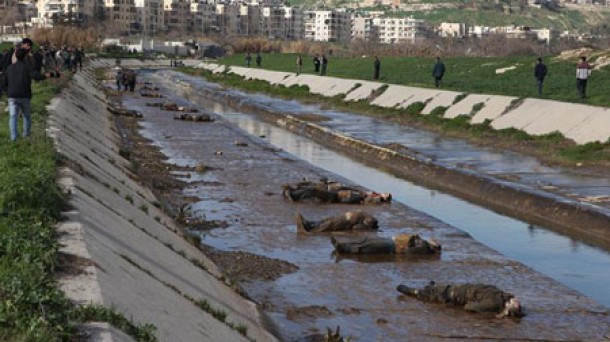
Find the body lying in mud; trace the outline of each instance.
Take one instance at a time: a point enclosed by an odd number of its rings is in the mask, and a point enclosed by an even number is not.
[[[335,252],[339,254],[386,254],[409,255],[437,255],[441,253],[442,247],[436,240],[432,239],[427,240],[423,239],[417,234],[400,234],[391,238],[377,237],[366,237],[354,239],[346,241],[340,241],[334,236],[331,237],[331,241],[335,249]]]
[[[196,108],[181,106],[174,102],[154,102],[150,103],[146,103],[146,106],[153,107],[158,107],[163,110],[168,111],[188,112],[193,113],[197,113],[198,109]]]
[[[393,196],[388,193],[367,192],[346,186],[338,182],[330,181],[324,178],[317,182],[311,182],[306,180],[292,185],[288,184],[282,185],[283,191],[283,196],[291,201],[299,202],[300,201],[312,200],[327,203],[362,204],[378,204],[391,202]]]
[[[371,215],[365,212],[357,210],[358,211],[348,211],[341,215],[326,218],[318,221],[305,219],[299,212],[296,216],[297,230],[298,234],[306,234],[343,231],[369,231],[378,229],[378,220]]]
[[[441,284],[437,285],[432,281],[422,289],[411,288],[404,285],[398,285],[397,290],[405,295],[413,297],[426,302],[434,302],[457,306],[461,306],[468,311],[480,313],[486,312],[495,313],[497,318],[512,317],[521,317],[525,316],[525,312],[518,299],[513,295],[503,291],[493,285],[479,284],[473,284],[453,285]]]

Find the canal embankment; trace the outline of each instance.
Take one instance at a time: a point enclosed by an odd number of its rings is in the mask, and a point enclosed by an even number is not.
[[[262,320],[255,303],[245,299],[226,283],[217,267],[197,248],[188,242],[169,216],[162,209],[159,201],[150,190],[140,184],[127,155],[120,148],[120,138],[107,109],[107,99],[90,70],[75,75],[70,85],[49,106],[48,134],[52,137],[64,166],[59,172],[59,182],[68,196],[70,209],[61,213],[65,219],[59,226],[61,252],[79,261],[77,270],[59,279],[61,287],[76,304],[98,304],[112,308],[138,323],[154,325],[158,339],[165,341],[275,341],[274,337],[262,327]],[[124,340],[125,336],[113,329],[104,326],[95,329],[96,335],[105,336],[111,340]],[[132,67],[149,67],[146,62],[123,62]]]
[[[324,122],[310,122],[285,107],[274,108],[263,101],[246,101],[240,94],[228,91],[210,91],[197,94],[224,101],[230,105],[256,113],[261,119],[308,137],[330,148],[340,150],[348,154],[367,161],[371,165],[389,170],[393,174],[433,188],[448,192],[472,202],[529,222],[552,228],[577,239],[606,249],[610,247],[610,240],[608,232],[610,228],[610,209],[606,206],[582,201],[550,190],[553,186],[535,186],[521,182],[513,177],[504,178],[497,174],[487,173],[458,164],[450,165],[443,164],[424,154],[413,153],[409,148],[389,148],[374,142],[343,133],[338,129],[329,128]],[[273,78],[266,78],[269,82],[288,79],[284,74],[272,74]],[[343,86],[339,91],[349,89],[344,80],[338,79]],[[213,72],[224,71],[225,66],[218,66]],[[253,70],[253,72],[272,73],[264,70]],[[307,79],[320,76],[304,75]]]

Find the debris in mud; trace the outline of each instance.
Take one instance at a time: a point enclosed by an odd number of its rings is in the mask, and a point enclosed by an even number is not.
[[[288,320],[295,321],[305,319],[313,318],[328,317],[333,316],[333,313],[327,308],[324,306],[314,305],[312,306],[300,307],[296,307],[288,308],[286,312],[286,316]]]
[[[235,146],[246,147],[248,146],[248,143],[240,141],[236,141],[238,140],[234,141],[234,144]]]
[[[207,171],[208,171],[208,167],[201,162],[195,166],[195,171],[198,173],[203,173]]]
[[[139,89],[142,89],[140,90],[152,92],[154,91],[158,91],[161,89],[158,87],[153,87],[149,85],[145,85]]]
[[[221,251],[209,246],[203,244],[199,246],[204,253],[209,258],[231,279],[238,282],[242,281],[259,280],[272,281],[279,278],[284,274],[292,273],[298,270],[298,266],[282,260],[269,258],[264,256],[239,251],[237,252]]]
[[[357,315],[361,313],[361,311],[360,309],[351,307],[352,308],[343,308],[337,309],[337,311],[345,315]]]
[[[223,155],[223,151],[215,151],[214,155],[220,156]]]
[[[331,119],[327,117],[322,115],[311,113],[307,113],[305,114],[299,114],[297,117],[302,120],[312,122],[319,122],[328,121]]]
[[[334,333],[331,328],[327,328],[327,332],[326,335],[318,334],[314,334],[305,336],[296,340],[293,340],[293,342],[350,342],[352,337],[342,337],[340,333],[340,329],[338,325]]]
[[[157,92],[140,91],[140,95],[143,97],[156,98],[162,98],[165,97],[161,94]]]
[[[377,324],[386,324],[389,322],[386,319],[382,318],[378,318],[376,321]]]
[[[140,118],[144,117],[143,116],[139,111],[127,109],[125,108],[121,105],[116,103],[108,102],[107,105],[107,110],[111,112],[112,114],[131,117]]]
[[[598,196],[593,196],[583,197],[579,198],[580,201],[590,203],[597,203],[610,202],[610,196],[607,196],[602,195]]]
[[[206,114],[193,114],[181,113],[177,113],[173,116],[175,120],[190,121],[197,122],[212,122],[215,120],[210,115]]]

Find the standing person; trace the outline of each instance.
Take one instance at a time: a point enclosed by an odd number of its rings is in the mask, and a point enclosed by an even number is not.
[[[381,64],[379,59],[378,56],[375,56],[374,61],[374,80],[378,80],[380,76],[380,72]]]
[[[136,82],[136,78],[137,78],[135,70],[131,69],[128,69],[125,73],[125,90],[129,89],[130,92],[133,92],[135,88]]]
[[[299,54],[296,60],[297,72],[297,76],[300,75],[302,68],[303,63],[302,56]]]
[[[120,91],[122,87],[125,82],[125,74],[123,70],[123,69],[118,66],[116,67],[117,69],[116,80],[117,90]]]
[[[250,67],[251,65],[252,57],[250,53],[248,52],[245,57],[245,59],[247,67]]]
[[[316,54],[313,59],[314,71],[316,73],[318,73],[320,70],[320,59],[318,54]]]
[[[258,52],[256,57],[256,61],[257,67],[260,67],[262,62],[262,57],[260,53],[261,52]]]
[[[440,57],[436,57],[436,62],[433,68],[432,75],[434,77],[435,81],[435,87],[437,88],[441,85],[443,76],[444,76],[445,70],[445,66],[442,62]]]
[[[579,95],[581,99],[586,99],[586,89],[588,77],[591,75],[591,70],[592,66],[588,63],[585,56],[583,56],[579,59],[581,60],[577,67],[576,72],[577,84],[577,88]]]
[[[537,81],[537,85],[538,93],[539,96],[542,96],[543,85],[544,79],[546,76],[548,72],[547,68],[543,61],[541,57],[538,57],[536,67],[535,65],[534,75]]]
[[[73,64],[74,72],[76,72],[78,68],[78,70],[82,71],[82,67],[84,55],[82,48],[76,48],[74,52],[74,66]]]
[[[321,68],[320,75],[322,76],[326,75],[327,68],[328,62],[328,60],[325,55],[322,55],[321,58]]]
[[[30,104],[32,96],[31,86],[32,76],[32,69],[26,64],[25,59],[29,52],[28,50],[19,47],[15,52],[16,62],[8,67],[6,72],[6,76],[3,81],[4,88],[7,89],[9,113],[9,118],[10,140],[15,142],[19,136],[17,120],[20,110],[23,116],[23,137],[29,137],[31,125],[30,108]]]

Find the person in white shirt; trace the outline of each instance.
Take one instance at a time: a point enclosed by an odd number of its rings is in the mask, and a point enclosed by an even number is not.
[[[586,89],[588,77],[591,75],[591,70],[592,66],[588,63],[585,56],[582,56],[580,62],[577,67],[576,72],[577,84],[577,88],[579,95],[581,99],[586,99]]]

